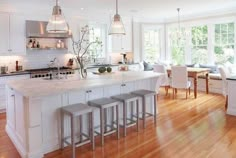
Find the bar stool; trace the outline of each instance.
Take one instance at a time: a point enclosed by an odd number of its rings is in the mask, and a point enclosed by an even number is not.
[[[80,104],[75,104],[71,105],[61,108],[61,146],[62,150],[64,147],[64,143],[68,145],[72,145],[72,157],[75,158],[75,147],[77,146],[81,146],[87,143],[90,143],[91,141],[93,151],[95,149],[94,134],[93,112],[93,108],[85,104],[79,103]],[[71,137],[65,137],[64,134],[64,116],[66,115],[70,116],[71,122]],[[89,135],[86,134],[82,132],[82,117],[83,115],[87,115],[88,116],[89,134]],[[75,130],[75,122],[77,117],[79,117],[80,127],[80,131],[78,135],[80,139],[79,142],[75,142],[76,137]],[[70,143],[66,140],[68,139],[71,138],[71,143]],[[83,140],[83,137],[88,138],[85,140]]]
[[[136,124],[137,128],[137,131],[139,131],[139,122],[138,115],[134,115],[134,104],[136,101],[136,113],[139,114],[139,100],[143,99],[142,98],[136,95],[130,94],[122,94],[114,96],[113,96],[110,98],[123,102],[123,118],[124,136],[126,136],[126,128]],[[127,118],[127,115],[128,105],[131,104],[131,118]],[[135,116],[137,118],[136,121],[134,121],[133,117],[134,119]],[[128,124],[127,121],[130,121]]]
[[[157,97],[157,93],[154,91],[147,90],[141,89],[142,90],[137,90],[130,93],[141,97],[142,97],[142,108],[143,112],[142,110],[143,127],[146,128],[146,115],[150,116],[154,116],[154,122],[156,125],[156,109],[157,103],[156,99]],[[148,113],[146,111],[146,101],[147,97],[153,97],[154,99],[154,114]]]
[[[88,101],[89,106],[90,106],[94,107],[99,108],[100,112],[100,133],[95,131],[97,134],[101,135],[101,144],[103,147],[104,143],[104,136],[111,134],[115,132],[117,132],[117,139],[119,139],[119,107],[122,103],[116,100],[109,98],[102,98],[100,99],[99,99]],[[112,122],[111,126],[108,125],[107,122],[107,111],[110,107],[112,110]],[[116,108],[116,121],[114,121],[114,108]],[[110,131],[107,131],[107,127],[112,127]],[[116,128],[113,126],[116,125]],[[105,132],[104,130],[105,127]]]

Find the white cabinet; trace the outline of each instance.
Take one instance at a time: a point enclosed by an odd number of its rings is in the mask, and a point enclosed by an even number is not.
[[[8,53],[9,49],[9,32],[10,32],[9,28],[10,30],[9,25],[9,14],[7,14],[1,13],[0,16],[1,27],[0,28],[0,54],[3,54]]]
[[[26,53],[25,48],[26,45],[25,40],[25,21],[23,16],[13,15],[15,14],[0,13],[0,19],[1,23],[0,32],[0,54],[21,54],[19,55],[24,54]]]
[[[125,19],[124,17],[123,21],[126,33],[126,35],[110,35],[109,38],[109,51],[114,52],[119,52],[117,53],[126,52],[132,52],[132,23],[131,19]]]
[[[26,45],[25,28],[25,18],[22,16],[14,15],[10,15],[10,34],[9,38],[10,38],[9,46],[11,53],[19,55],[24,55],[26,52]]]
[[[228,97],[228,103],[227,114],[231,115],[236,116],[236,99],[235,95],[236,91],[236,80],[227,80],[228,84],[228,92],[227,90]]]
[[[0,77],[0,113],[5,111],[6,105],[6,100],[7,96],[6,93],[7,93],[5,89],[6,83],[7,81],[14,80],[18,80],[30,78],[30,75],[17,75],[15,76],[10,76]]]

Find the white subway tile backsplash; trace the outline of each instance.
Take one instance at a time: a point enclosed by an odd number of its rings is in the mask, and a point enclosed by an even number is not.
[[[66,66],[69,59],[73,57],[73,55],[71,54],[69,54],[62,50],[63,51],[46,50],[48,51],[36,51],[28,52],[27,55],[21,56],[0,56],[0,66],[8,66],[9,71],[15,71],[15,65],[16,61],[19,61],[19,65],[23,65],[23,69],[32,69],[43,68],[48,67],[48,65],[52,59],[53,60],[56,57],[58,59],[60,67],[61,66]]]

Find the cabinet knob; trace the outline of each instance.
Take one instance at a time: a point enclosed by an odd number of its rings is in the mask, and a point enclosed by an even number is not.
[[[15,95],[11,95],[11,97],[15,97]]]
[[[86,93],[91,93],[93,91],[91,90],[87,90]]]

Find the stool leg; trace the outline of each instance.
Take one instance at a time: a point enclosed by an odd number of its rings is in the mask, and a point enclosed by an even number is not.
[[[137,114],[137,122],[136,120],[137,126],[137,131],[139,131],[139,98],[136,102],[136,108],[137,112],[136,110]]]
[[[143,106],[142,104],[143,108],[143,127],[145,130],[146,126],[146,116],[145,118],[146,114],[146,99],[147,98],[143,97]]]
[[[75,119],[72,115],[71,117],[71,137],[72,151],[72,158],[75,158],[75,139],[74,141],[75,137]]]
[[[114,111],[114,105],[111,109],[112,111],[112,112],[111,116],[112,114],[111,118],[112,116],[111,120],[112,130],[114,129],[114,120],[115,122],[114,114],[115,116]]]
[[[108,114],[107,109],[108,111],[107,107],[105,110],[104,108],[104,123],[105,121],[104,125],[105,129],[105,133],[108,131],[107,126],[107,112]]]
[[[119,119],[119,105],[120,107],[119,103],[117,106],[116,104],[116,118],[117,122],[116,120],[117,124],[117,139],[121,138],[120,137],[119,130],[120,132]]]
[[[124,134],[124,136],[126,136],[126,132],[127,118],[127,102],[124,102],[123,105],[123,126],[124,130],[123,128]]]
[[[104,110],[102,107],[100,110],[100,128],[101,140],[101,144],[103,147],[104,143]]]
[[[156,100],[157,95],[152,96],[154,97],[154,122],[156,126],[156,119],[157,105],[157,98]]]
[[[64,114],[62,108],[61,111],[61,149],[64,149]]]
[[[80,116],[79,117],[80,131],[79,135],[80,133],[79,137],[80,135],[80,142],[84,141],[83,140],[83,134],[82,136],[83,130],[83,119],[82,115]]]
[[[90,133],[90,138],[92,146],[92,150],[96,149],[95,148],[94,132],[94,123],[93,119],[94,121],[93,116],[94,115],[92,111],[89,115],[90,117],[90,121],[89,119],[90,123],[89,121],[90,127],[90,131],[89,129]]]
[[[131,120],[134,121],[134,101],[132,101],[131,104]]]

